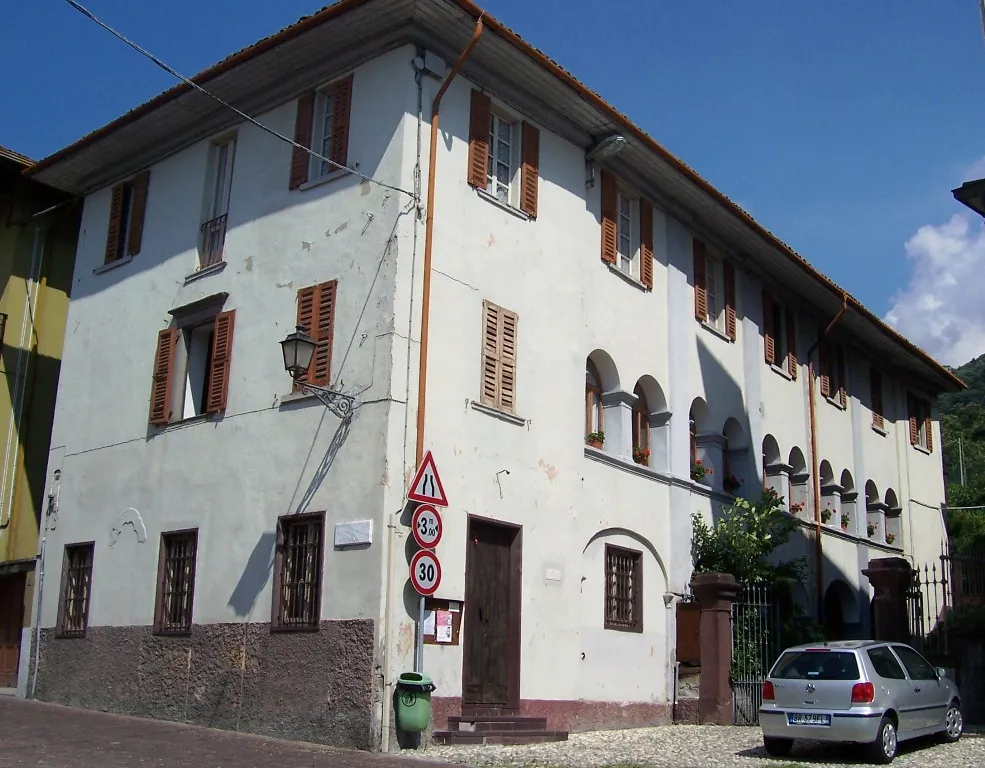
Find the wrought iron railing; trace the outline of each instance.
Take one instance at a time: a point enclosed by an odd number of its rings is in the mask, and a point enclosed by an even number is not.
[[[210,267],[223,261],[223,251],[227,225],[227,215],[224,214],[207,221],[201,225],[202,236],[201,249],[200,268]]]

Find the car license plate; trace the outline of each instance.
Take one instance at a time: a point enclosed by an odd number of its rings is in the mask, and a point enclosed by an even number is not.
[[[831,722],[831,714],[797,713],[788,713],[788,725],[795,725],[822,726],[830,726]]]

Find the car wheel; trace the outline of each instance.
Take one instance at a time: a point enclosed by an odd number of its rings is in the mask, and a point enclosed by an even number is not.
[[[766,752],[771,756],[776,757],[784,757],[788,755],[792,749],[793,743],[793,739],[788,739],[772,737],[764,737],[764,744]]]
[[[959,705],[956,701],[951,703],[945,716],[945,729],[940,735],[940,740],[946,743],[953,743],[959,740],[963,732],[963,716]]]
[[[898,738],[896,725],[890,717],[883,717],[878,730],[876,739],[870,746],[873,762],[879,764],[889,764],[894,760],[898,747]]]

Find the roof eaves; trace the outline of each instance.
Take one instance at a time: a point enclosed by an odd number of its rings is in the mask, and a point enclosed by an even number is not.
[[[29,167],[33,165],[34,161],[28,157],[0,145],[0,157],[18,164],[25,167]]]

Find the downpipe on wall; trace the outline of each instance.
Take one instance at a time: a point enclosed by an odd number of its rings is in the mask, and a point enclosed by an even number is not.
[[[17,349],[14,391],[11,401],[12,417],[15,412],[17,417],[9,419],[0,492],[3,507],[0,511],[0,529],[5,529],[11,524],[16,476],[17,453],[20,448],[20,436],[14,425],[22,423],[23,413],[26,396],[27,369],[30,363],[30,348],[32,336],[36,333],[34,318],[40,284],[40,277],[43,265],[46,240],[42,232],[40,224],[35,224],[30,268],[26,288],[26,301],[22,314],[22,320]],[[11,448],[13,444],[13,459],[11,459]]]
[[[823,555],[822,532],[822,523],[820,515],[820,494],[819,463],[817,455],[817,439],[815,373],[813,355],[828,334],[839,321],[847,310],[848,302],[848,294],[843,292],[843,306],[820,335],[807,353],[808,363],[809,407],[812,473],[813,485],[815,550],[816,566],[816,599],[819,619],[823,621],[823,582],[822,559]]]
[[[33,614],[33,667],[29,698],[35,698],[36,687],[39,667],[40,648],[41,614],[43,603],[43,596],[46,556],[46,542],[47,534],[51,527],[52,516],[57,521],[58,501],[60,494],[60,471],[54,481],[58,484],[48,493],[44,525],[37,559],[38,563],[37,570],[38,574],[35,606]]]

